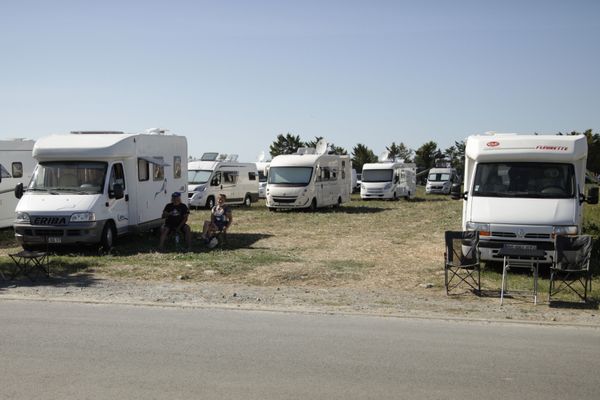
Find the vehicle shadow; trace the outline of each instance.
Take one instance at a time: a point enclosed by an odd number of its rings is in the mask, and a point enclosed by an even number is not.
[[[570,309],[593,310],[599,310],[599,300],[595,298],[590,300],[589,297],[586,303],[579,301],[553,300],[549,302],[549,308],[566,309]]]

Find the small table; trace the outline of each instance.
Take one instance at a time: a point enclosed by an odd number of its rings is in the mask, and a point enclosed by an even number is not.
[[[38,269],[48,277],[50,273],[48,254],[46,252],[36,251],[31,251],[23,250],[21,252],[9,255],[16,265],[15,272],[12,277],[13,280],[19,272],[28,277],[31,281],[35,281],[30,274],[33,269]]]
[[[501,295],[501,306],[503,303],[503,299],[507,284],[507,273],[510,268],[526,268],[532,270],[534,277],[534,285],[533,292],[534,304],[537,304],[537,286],[539,261],[546,258],[546,252],[534,245],[505,244],[498,253],[499,256],[503,257],[503,269]]]

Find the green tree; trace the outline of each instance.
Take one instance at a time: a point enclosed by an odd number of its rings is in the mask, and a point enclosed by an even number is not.
[[[353,148],[352,153],[352,165],[355,170],[361,173],[362,168],[365,163],[372,163],[377,162],[377,158],[373,151],[366,146],[359,143]]]
[[[423,170],[433,168],[435,165],[435,160],[443,157],[442,153],[438,148],[437,143],[433,141],[429,141],[418,148],[415,152],[415,161],[418,170]]]
[[[290,133],[285,134],[287,135],[279,134],[276,139],[270,146],[270,153],[271,157],[284,154],[292,154],[297,152],[298,148],[302,147],[303,143],[298,135],[294,135]]]
[[[332,143],[329,144],[330,151],[329,149],[329,154],[346,155],[348,154],[347,150],[342,147],[336,145]]]
[[[387,152],[388,150],[388,155],[391,160],[395,158],[404,160],[405,163],[412,163],[412,156],[413,150],[407,148],[401,141],[397,146],[394,141],[392,144],[386,147]]]
[[[321,136],[316,136],[314,140],[312,141],[310,141],[304,142],[304,147],[311,148],[316,148],[317,143],[324,138]]]
[[[451,163],[452,167],[456,169],[459,176],[462,176],[464,169],[464,163],[466,142],[464,141],[455,141],[454,145],[444,150],[443,154]]]

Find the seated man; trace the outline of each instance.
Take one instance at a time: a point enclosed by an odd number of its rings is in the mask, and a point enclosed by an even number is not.
[[[188,251],[191,247],[191,230],[187,223],[189,212],[188,208],[185,204],[181,203],[181,194],[178,192],[174,192],[171,198],[171,202],[166,205],[162,214],[162,218],[165,218],[165,222],[161,229],[161,233],[159,246],[159,250],[163,250],[165,240],[170,233],[175,233],[180,232],[184,234]]]
[[[231,209],[225,205],[226,195],[220,193],[217,199],[217,205],[214,206],[211,211],[211,219],[204,222],[202,238],[208,242],[217,232],[226,232],[233,220]]]

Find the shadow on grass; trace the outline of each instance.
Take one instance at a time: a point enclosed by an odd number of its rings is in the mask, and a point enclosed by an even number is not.
[[[72,262],[66,262],[63,260],[52,260],[52,254],[49,258],[50,272],[50,277],[46,276],[43,272],[37,269],[32,269],[29,273],[29,277],[25,276],[20,273],[16,274],[17,269],[12,260],[8,257],[0,259],[0,292],[5,288],[14,286],[27,287],[49,286],[60,287],[74,286],[77,287],[87,287],[92,286],[101,280],[96,278],[91,273],[81,272],[94,264],[79,260]]]

